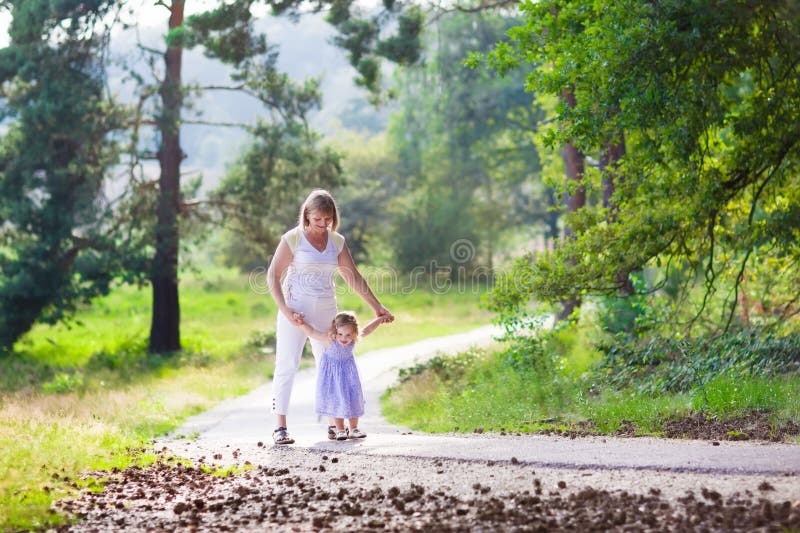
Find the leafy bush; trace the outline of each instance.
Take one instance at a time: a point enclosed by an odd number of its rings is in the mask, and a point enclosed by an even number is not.
[[[133,341],[113,351],[104,350],[94,354],[87,363],[86,368],[90,373],[95,373],[109,371],[114,376],[124,382],[133,380],[137,376],[162,372],[166,369],[175,369],[185,367],[204,367],[212,364],[212,358],[210,354],[189,342],[183,351],[171,353],[167,355],[147,352],[145,340]]]
[[[49,394],[56,393],[64,393],[78,391],[84,386],[84,377],[82,373],[78,372],[73,373],[65,372],[59,372],[50,380],[42,384],[42,391]]]
[[[673,391],[685,391],[697,386],[702,386],[721,374],[767,376],[800,370],[800,335],[779,337],[767,331],[749,330],[726,334],[714,338],[701,337],[694,339],[653,338],[643,343],[633,342],[619,342],[608,349],[606,357],[596,370],[612,384],[619,387],[634,386],[637,390],[654,392]]]
[[[597,320],[600,327],[613,335],[624,334],[633,337],[642,329],[639,323],[647,308],[644,297],[639,295],[625,297],[615,296],[609,296],[598,298],[598,305]]]
[[[553,356],[553,352],[548,353],[545,347],[545,341],[542,335],[533,335],[513,337],[509,345],[502,353],[502,360],[509,367],[515,370],[520,371],[533,368],[541,369],[552,368],[554,360]]]
[[[485,353],[475,347],[464,352],[451,356],[440,353],[426,361],[417,364],[411,367],[399,370],[398,375],[398,379],[402,384],[425,372],[430,371],[436,374],[442,381],[449,382],[456,381],[464,377],[467,373]]]
[[[246,342],[246,346],[261,349],[265,351],[274,352],[276,339],[276,334],[274,330],[257,330],[250,335]]]

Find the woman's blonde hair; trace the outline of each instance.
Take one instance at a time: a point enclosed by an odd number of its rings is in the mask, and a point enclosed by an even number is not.
[[[351,311],[343,311],[336,314],[332,322],[329,334],[332,340],[335,338],[338,328],[344,326],[351,326],[354,330],[354,336],[357,340],[360,334],[360,329],[356,315]]]
[[[300,227],[304,229],[310,225],[309,216],[310,211],[316,211],[332,216],[331,230],[336,231],[339,226],[339,217],[338,208],[334,199],[328,191],[323,189],[315,189],[309,195],[302,204],[300,209],[298,223]]]

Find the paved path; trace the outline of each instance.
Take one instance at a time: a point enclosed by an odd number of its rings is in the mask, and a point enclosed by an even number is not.
[[[318,420],[313,411],[315,370],[311,368],[301,371],[296,378],[288,420],[290,431],[296,440],[295,447],[339,451],[361,455],[456,459],[482,461],[511,461],[553,468],[612,469],[735,474],[800,474],[800,445],[738,442],[723,442],[717,447],[706,441],[671,440],[651,438],[567,438],[535,435],[515,436],[483,435],[436,435],[422,434],[389,424],[379,413],[379,396],[395,381],[398,369],[430,357],[441,351],[456,352],[471,346],[490,344],[498,329],[488,326],[467,333],[435,338],[401,347],[377,350],[358,357],[357,362],[365,389],[367,414],[359,425],[370,435],[363,441],[330,442],[325,438],[326,422]],[[174,435],[197,436],[193,444],[205,450],[240,448],[244,455],[261,441],[270,447],[273,421],[269,411],[270,383],[246,395],[223,403],[211,410],[189,419]],[[161,441],[169,446],[170,438]]]

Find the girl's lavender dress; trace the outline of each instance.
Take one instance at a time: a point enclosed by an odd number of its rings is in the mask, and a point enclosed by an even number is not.
[[[316,413],[321,416],[336,418],[357,418],[363,416],[365,402],[353,352],[353,344],[343,345],[333,339],[321,356],[318,364],[316,394]]]

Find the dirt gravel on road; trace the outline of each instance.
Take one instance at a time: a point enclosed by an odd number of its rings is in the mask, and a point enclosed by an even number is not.
[[[193,467],[165,458],[149,468],[134,468],[110,475],[105,491],[59,502],[58,509],[78,520],[62,531],[156,531],[160,530],[227,531],[280,528],[286,531],[352,530],[419,531],[699,531],[783,531],[800,529],[800,505],[797,476],[741,476],[737,479],[669,472],[607,472],[534,468],[515,459],[494,463],[396,457],[367,457],[363,455],[288,448],[264,447],[257,465],[243,464],[244,472],[222,477],[207,473],[206,458],[199,458]],[[239,455],[236,449],[215,457],[215,464],[228,465]]]

